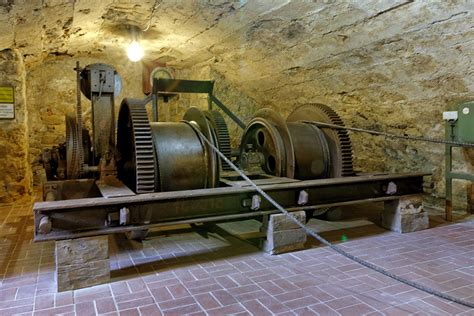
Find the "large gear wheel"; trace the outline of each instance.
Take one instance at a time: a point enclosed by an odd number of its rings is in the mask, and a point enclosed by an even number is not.
[[[338,129],[337,130],[323,127],[318,127],[324,134],[327,141],[330,153],[330,177],[340,177],[353,176],[352,146],[350,138],[346,130]],[[307,104],[297,108],[291,113],[287,119],[287,122],[296,122],[300,121],[304,122],[309,121],[328,123],[336,125],[344,126],[344,123],[337,113],[329,107],[323,104]]]
[[[207,119],[208,119],[216,133],[218,145],[219,150],[223,153],[226,158],[231,159],[231,145],[230,136],[228,130],[227,125],[222,115],[217,111],[211,110],[213,111],[206,111],[204,112]],[[223,170],[233,170],[230,166],[221,159],[221,165]]]
[[[117,149],[121,155],[119,163],[119,178],[128,186],[137,193],[151,193],[155,191],[157,172],[157,163],[155,159],[154,148],[150,125],[146,109],[141,100],[131,99],[123,99],[120,110],[118,122]]]

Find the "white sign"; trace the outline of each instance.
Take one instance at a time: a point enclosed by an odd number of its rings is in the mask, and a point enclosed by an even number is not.
[[[15,118],[14,105],[15,104],[9,103],[0,103],[0,119],[13,119]]]

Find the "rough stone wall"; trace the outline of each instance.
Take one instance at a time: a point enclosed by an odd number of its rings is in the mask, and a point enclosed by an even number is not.
[[[29,134],[30,154],[34,183],[39,184],[43,175],[43,169],[39,161],[41,151],[46,148],[50,148],[65,141],[65,115],[70,112],[75,113],[76,97],[76,74],[74,70],[76,61],[80,61],[81,67],[94,63],[104,63],[114,66],[122,78],[122,93],[115,98],[115,112],[118,116],[118,110],[123,97],[143,98],[141,79],[141,68],[139,64],[127,61],[125,56],[121,59],[112,59],[103,55],[95,56],[61,56],[49,57],[42,63],[28,70],[27,75],[27,95],[30,130]],[[81,99],[84,116],[84,124],[90,127],[91,113],[91,102],[82,95]]]
[[[8,202],[26,193],[29,193],[31,188],[31,179],[30,170],[28,162],[28,114],[26,108],[27,105],[25,95],[25,71],[21,56],[16,50],[7,50],[0,51],[0,86],[10,86],[14,87],[15,106],[15,119],[11,120],[0,120],[0,202]]]
[[[261,104],[279,110],[284,116],[299,105],[314,102],[325,103],[338,111],[348,125],[410,135],[444,138],[444,127],[442,112],[453,108],[457,103],[474,97],[473,61],[474,35],[472,28],[473,3],[469,1],[372,1],[365,2],[345,1],[315,4],[307,2],[290,1],[242,29],[236,38],[227,37],[223,42],[211,47],[210,52],[219,57],[209,65],[237,88]],[[426,143],[394,141],[362,134],[353,134],[355,167],[361,171],[389,171],[393,172],[422,171],[433,173],[436,196],[444,196],[444,146]],[[469,160],[459,152],[454,156],[458,169],[472,172]],[[455,186],[456,201],[465,204],[465,182]]]

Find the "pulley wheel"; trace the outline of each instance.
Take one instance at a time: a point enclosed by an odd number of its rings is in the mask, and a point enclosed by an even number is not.
[[[246,129],[242,138],[240,151],[242,153],[249,150],[254,150],[263,154],[265,160],[262,164],[263,171],[272,175],[293,178],[295,169],[295,158],[293,149],[293,145],[289,131],[285,121],[278,113],[270,109],[262,109],[256,113],[254,117],[250,122]]]

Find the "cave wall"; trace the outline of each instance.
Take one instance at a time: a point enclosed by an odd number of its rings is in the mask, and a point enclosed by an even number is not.
[[[15,119],[0,119],[0,202],[9,202],[31,191],[31,172],[29,167],[28,158],[29,147],[28,140],[28,114],[25,93],[25,72],[22,57],[16,50],[7,49],[0,52],[0,86],[10,86],[14,88],[15,108]]]

